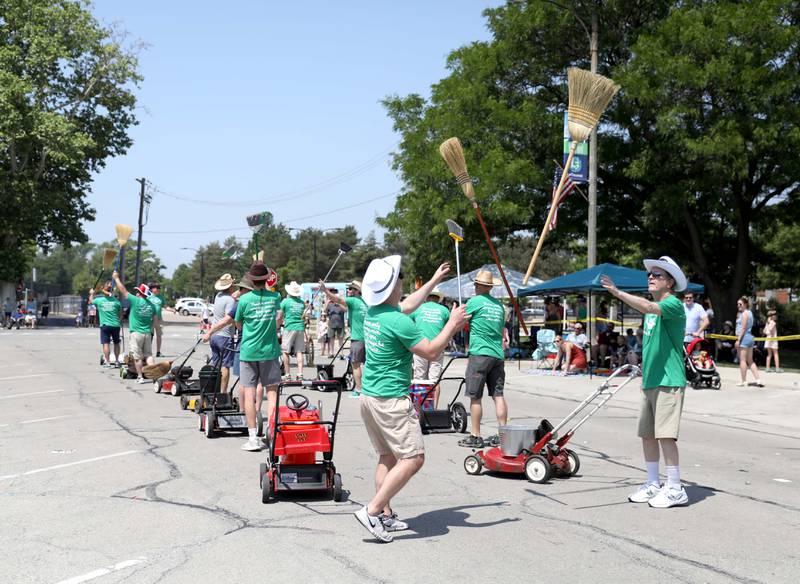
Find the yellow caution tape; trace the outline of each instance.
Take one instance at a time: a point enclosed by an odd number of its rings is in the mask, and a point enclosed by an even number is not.
[[[612,323],[616,325],[623,326],[624,323],[620,322],[621,321],[612,320],[600,317],[590,319],[586,318],[580,319],[568,319],[552,321],[545,321],[544,324],[549,324],[556,325],[561,324],[565,322],[569,324],[574,324],[578,322],[584,322],[588,323],[590,321],[597,322],[601,322]]]
[[[794,334],[796,335],[791,335],[775,337],[754,337],[754,340],[759,341],[781,341],[800,340],[800,334]],[[708,334],[707,333],[706,338],[714,339],[731,340],[738,340],[738,336],[734,335]]]

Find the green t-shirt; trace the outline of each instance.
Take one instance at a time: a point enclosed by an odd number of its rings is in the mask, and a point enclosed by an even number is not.
[[[354,296],[345,298],[348,314],[348,325],[350,329],[350,337],[352,341],[364,341],[364,335],[363,324],[368,309],[367,305],[361,297]]]
[[[240,297],[235,316],[235,320],[242,323],[242,334],[240,348],[240,360],[251,362],[277,359],[280,355],[280,349],[277,339],[277,315],[281,307],[281,296],[276,292],[261,290],[254,290]]]
[[[301,331],[305,329],[303,318],[303,313],[305,309],[305,304],[300,298],[288,296],[280,303],[280,308],[283,312],[284,316],[284,326],[286,331]]]
[[[449,310],[441,304],[434,302],[425,302],[414,312],[410,315],[417,327],[426,339],[433,340],[442,330],[449,319],[450,315]]]
[[[152,332],[152,319],[156,312],[155,307],[146,299],[129,294],[128,297],[131,307],[129,317],[130,332],[149,334]]]
[[[100,296],[94,298],[92,302],[97,308],[100,326],[116,327],[120,327],[120,320],[119,316],[121,308],[121,303],[116,297],[110,296]]]
[[[148,301],[153,305],[156,311],[156,316],[160,319],[162,315],[162,311],[165,301],[162,295],[158,294],[159,295],[152,295],[148,297]]]
[[[643,328],[644,332],[643,341],[642,364],[643,378],[642,389],[648,389],[659,387],[684,387],[686,384],[683,349],[683,339],[685,332],[685,312],[682,302],[676,297],[671,295],[657,304],[661,310],[661,315],[652,314],[645,314]]]
[[[504,355],[502,343],[505,320],[505,311],[501,302],[487,293],[471,298],[466,305],[467,316],[471,316],[469,332],[469,354],[487,356],[504,359]]]
[[[401,312],[400,307],[382,304],[368,308],[363,326],[366,355],[362,384],[363,393],[370,396],[385,398],[395,398],[408,395],[412,374],[412,354],[409,350],[424,338],[410,317]]]

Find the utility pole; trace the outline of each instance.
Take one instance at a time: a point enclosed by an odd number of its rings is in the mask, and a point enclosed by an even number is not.
[[[316,230],[312,230],[313,242],[313,268],[312,270],[313,274],[313,278],[312,282],[318,282],[317,269],[317,234]]]
[[[138,236],[136,253],[135,270],[134,285],[139,285],[139,281],[141,262],[141,252],[143,225],[143,219],[145,200],[145,191],[146,179],[144,178],[134,180],[140,183],[140,201],[138,221]]]

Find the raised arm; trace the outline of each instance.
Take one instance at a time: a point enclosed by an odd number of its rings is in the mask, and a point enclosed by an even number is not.
[[[128,292],[121,280],[117,271],[112,272],[112,278],[114,281],[120,292],[120,296],[122,300],[126,299],[128,296]]]
[[[661,309],[658,303],[650,301],[642,297],[636,296],[619,290],[611,279],[606,276],[601,276],[601,284],[611,295],[621,300],[636,310],[643,314],[649,313],[659,315],[661,315]]]
[[[330,291],[326,286],[324,280],[319,280],[320,289],[328,300],[346,308],[346,303],[345,299]]]
[[[439,266],[432,278],[421,287],[410,295],[403,301],[400,304],[401,311],[406,314],[414,312],[427,298],[436,285],[441,282],[450,270],[450,264],[447,261]]]

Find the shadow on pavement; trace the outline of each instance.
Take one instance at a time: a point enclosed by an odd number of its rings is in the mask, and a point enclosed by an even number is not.
[[[405,535],[395,535],[395,540],[409,540],[447,535],[452,527],[480,528],[489,527],[506,523],[520,521],[519,517],[508,518],[482,523],[472,523],[467,521],[470,516],[465,510],[474,508],[493,507],[500,507],[507,506],[506,502],[466,505],[434,510],[406,520],[414,533]]]

